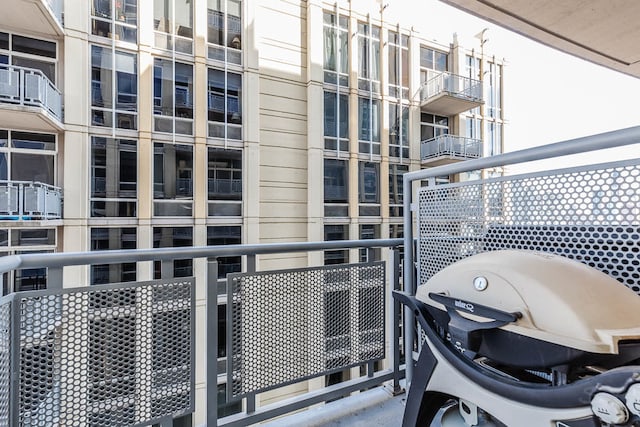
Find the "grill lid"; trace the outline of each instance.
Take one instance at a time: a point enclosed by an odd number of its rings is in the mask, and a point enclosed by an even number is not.
[[[428,297],[429,292],[437,293],[483,305],[507,312],[521,312],[522,318],[501,328],[506,330],[530,337],[589,352],[617,354],[619,340],[640,340],[640,297],[616,280],[593,268],[581,263],[561,256],[538,252],[511,250],[484,252],[467,258],[445,268],[436,274],[424,285],[418,287],[416,298],[427,304],[441,309],[445,307]],[[466,309],[459,312],[464,317],[478,321],[487,320],[469,313]]]

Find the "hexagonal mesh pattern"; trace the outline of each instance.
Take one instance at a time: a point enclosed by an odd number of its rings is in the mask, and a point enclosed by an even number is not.
[[[17,293],[16,301],[20,309],[19,410],[19,426],[62,425],[117,426],[147,425],[162,417],[183,415],[192,412],[194,406],[193,345],[195,297],[194,278],[188,278],[178,282],[163,280],[131,284],[99,286],[60,291],[29,292],[26,297]]]
[[[0,427],[9,426],[10,390],[9,386],[10,382],[10,351],[11,347],[10,342],[10,338],[11,304],[9,300],[5,300],[0,305]]]
[[[233,274],[228,277],[230,309],[228,309],[228,384],[230,395],[236,397],[253,392],[258,392],[354,366],[384,357],[384,303],[385,267],[383,261],[375,263],[340,265],[291,270]]]
[[[638,159],[628,161],[530,174],[422,188],[419,192],[419,248],[420,284],[424,283],[433,275],[446,266],[468,256],[482,252],[504,249],[520,249],[550,252],[580,261],[610,275],[640,294],[640,168]]]

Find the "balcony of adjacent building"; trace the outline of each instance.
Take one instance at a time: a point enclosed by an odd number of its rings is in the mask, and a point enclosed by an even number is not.
[[[483,144],[481,140],[448,134],[444,134],[421,142],[421,165],[430,167],[453,163],[482,157],[483,153]]]
[[[63,19],[63,8],[64,0],[14,0],[2,3],[6,8],[3,14],[0,14],[0,27],[17,31],[45,35],[51,38],[59,39],[64,36]]]
[[[11,222],[22,221],[23,226],[26,222],[36,225],[45,221],[50,225],[58,225],[53,222],[62,223],[62,192],[61,188],[51,185],[39,182],[25,181],[14,181],[0,180],[0,222]]]
[[[0,64],[0,113],[0,128],[33,130],[44,132],[58,132],[63,130],[62,111],[62,94],[42,71],[31,68]]]
[[[455,115],[477,107],[483,104],[483,90],[481,81],[458,75],[446,72],[442,72],[431,77],[425,82],[420,89],[420,105],[423,110],[437,114],[447,116]]]

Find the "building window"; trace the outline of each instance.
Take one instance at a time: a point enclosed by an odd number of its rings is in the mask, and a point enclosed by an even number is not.
[[[99,36],[132,43],[137,43],[137,0],[92,0],[91,9],[91,22],[92,34]]]
[[[359,188],[359,195],[358,199],[360,204],[359,213],[362,216],[380,216],[380,193],[379,189],[380,175],[380,163],[366,162],[361,161],[359,164],[358,178]]]
[[[481,81],[481,59],[470,55],[465,55],[465,76],[471,79]],[[475,115],[480,115],[480,106],[474,108],[467,113]]]
[[[237,73],[227,72],[223,70],[213,69],[209,68],[208,73],[208,133],[209,137],[236,140],[242,140],[242,75]]]
[[[128,228],[91,228],[91,250],[96,251],[109,250],[136,249],[136,227],[130,227]],[[128,263],[91,265],[90,285],[136,281],[136,262]]]
[[[409,105],[389,103],[389,156],[404,159],[409,159]]]
[[[376,224],[361,224],[359,227],[359,237],[361,240],[372,239],[376,239],[380,238],[380,226]],[[364,248],[360,250],[360,262],[372,262],[380,259],[381,255],[381,248],[376,248],[368,249]]]
[[[359,152],[363,154],[380,155],[380,101],[376,99],[358,97],[358,126]]]
[[[393,31],[389,31],[388,39],[389,53],[389,96],[401,99],[409,99],[409,53],[408,49],[409,37]]]
[[[488,82],[489,86],[488,91],[488,97],[487,108],[489,117],[497,119],[502,119],[501,96],[502,74],[502,66],[498,64],[489,63],[489,69]]]
[[[208,147],[208,216],[242,216],[242,152],[239,150],[231,150]]]
[[[155,41],[155,47],[187,54],[192,54],[193,48],[193,0],[154,0],[154,19]]]
[[[28,254],[29,253],[47,253],[54,252],[56,247],[56,230],[52,228],[26,228],[24,229],[13,228],[9,229],[0,229],[0,256]],[[13,292],[24,291],[41,290],[47,288],[47,267],[13,270],[2,274],[3,279],[2,294],[6,295]]]
[[[403,217],[403,175],[408,172],[409,169],[407,165],[394,164],[392,162],[389,166],[389,217]]]
[[[487,124],[487,142],[488,150],[487,155],[490,156],[497,155],[502,153],[502,124],[497,122],[489,121]]]
[[[380,93],[380,28],[363,22],[358,22],[358,29],[357,37],[358,49],[358,89],[375,93]]]
[[[0,32],[0,64],[11,65],[40,71],[48,79],[55,85],[56,80],[56,70],[57,48],[56,43],[43,40]]]
[[[340,15],[337,18],[336,15],[328,12],[324,12],[323,19],[324,23],[323,36],[324,45],[323,54],[324,82],[330,84],[346,87],[349,87],[348,36],[348,17]]]
[[[473,116],[474,117],[467,116],[465,119],[465,135],[467,138],[480,140],[482,139],[481,130],[482,122],[480,118]]]
[[[153,174],[154,180],[154,216],[191,216],[193,199],[193,147],[189,145],[154,143],[154,152]]]
[[[241,244],[241,226],[207,226],[207,246],[230,245],[237,245]],[[228,273],[241,272],[241,256],[217,257],[218,265],[218,279],[226,279]]]
[[[448,71],[448,54],[446,53],[423,46],[420,47],[420,52],[421,84],[423,84],[435,75],[444,72]]]
[[[153,227],[153,247],[157,248],[188,247],[193,246],[193,227]],[[188,277],[193,275],[192,259],[175,259],[177,260],[163,262],[159,261],[154,261],[154,279],[177,277]]]
[[[51,185],[55,185],[56,175],[55,171],[56,147],[56,137],[52,134],[44,134],[27,132],[0,130],[0,181],[16,181],[37,182]]]
[[[133,54],[93,45],[91,49],[91,59],[92,63],[91,76],[91,124],[97,126],[114,127],[124,129],[137,129],[138,74],[137,67],[137,56]]]
[[[135,217],[137,203],[137,144],[135,140],[117,139],[93,136],[91,141],[91,217]]]
[[[242,57],[241,53],[242,45],[242,4],[240,0],[208,0],[207,20],[208,36],[207,40],[209,44],[208,49],[208,58],[237,64],[241,64]]]
[[[348,217],[348,160],[330,159],[324,158],[324,215],[327,217]]]
[[[324,95],[324,146],[325,150],[329,150],[347,153],[349,152],[349,120],[348,95],[325,90]]]
[[[348,240],[348,224],[339,224],[337,225],[324,225],[324,241],[331,241]],[[324,252],[324,264],[326,265],[343,264],[348,263],[349,258],[349,254],[348,250],[328,250]]]
[[[193,131],[193,65],[186,64],[165,59],[154,58],[154,83],[153,87],[154,99],[154,131],[188,135],[192,135]]]
[[[442,135],[448,134],[449,130],[448,117],[435,115],[428,113],[421,113],[421,141],[425,141]]]

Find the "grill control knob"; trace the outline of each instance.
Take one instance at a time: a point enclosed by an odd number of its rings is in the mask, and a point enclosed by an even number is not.
[[[635,414],[640,416],[640,383],[636,383],[631,386],[628,390],[625,396],[626,402],[627,407],[631,413]]]
[[[593,397],[591,403],[591,408],[594,414],[602,421],[609,424],[618,424],[625,423],[629,418],[629,413],[623,402],[611,394],[600,392]]]

